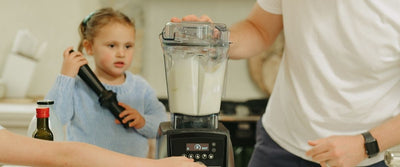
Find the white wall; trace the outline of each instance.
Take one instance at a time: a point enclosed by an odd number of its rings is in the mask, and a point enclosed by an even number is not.
[[[57,75],[61,69],[63,51],[69,46],[76,46],[79,40],[79,37],[77,29],[80,22],[87,14],[99,7],[99,2],[96,0],[87,0],[83,1],[79,0],[37,0],[33,1],[29,0],[0,0],[0,18],[1,22],[0,33],[0,76],[3,70],[4,64],[13,44],[17,31],[21,29],[29,29],[31,33],[41,41],[47,41],[47,48],[42,58],[36,66],[36,70],[28,92],[28,96],[44,96],[51,87]]]
[[[122,0],[87,0],[83,1],[79,0],[0,0],[0,19],[3,23],[0,27],[0,76],[3,69],[7,56],[10,52],[16,34],[19,29],[29,29],[39,40],[48,42],[48,47],[37,66],[34,77],[28,92],[28,97],[44,96],[51,87],[55,79],[61,68],[62,60],[62,53],[67,46],[76,46],[79,40],[77,28],[81,20],[89,13],[105,5],[112,4],[116,2],[125,2]],[[199,15],[206,14],[213,18],[214,22],[220,22],[228,25],[245,18],[251,9],[255,0],[154,0],[136,0],[134,4],[142,6],[140,13],[141,18],[135,18],[144,30],[142,58],[143,62],[142,74],[157,91],[158,96],[162,97],[166,97],[166,90],[163,61],[161,47],[158,39],[158,35],[165,24],[172,16],[180,17],[189,14],[194,14]],[[261,98],[263,95],[251,80],[248,73],[246,60],[230,60],[229,65],[227,89],[225,99],[236,100],[245,100],[251,98]],[[139,10],[135,6],[134,10]]]

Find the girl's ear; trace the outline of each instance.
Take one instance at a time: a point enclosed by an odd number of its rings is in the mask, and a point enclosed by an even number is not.
[[[83,47],[84,47],[86,52],[88,55],[92,55],[93,54],[92,43],[89,41],[85,39],[83,42]]]

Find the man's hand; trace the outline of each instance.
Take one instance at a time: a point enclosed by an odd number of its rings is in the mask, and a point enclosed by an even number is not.
[[[195,15],[188,15],[186,16],[181,19],[180,19],[176,17],[171,18],[171,22],[175,22],[190,21],[205,22],[212,22],[211,18],[210,18],[206,15],[202,15],[200,18]]]
[[[362,135],[358,135],[354,136],[333,136],[312,141],[309,141],[308,144],[313,147],[313,148],[306,152],[306,155],[312,157],[312,160],[320,163],[321,167],[351,167],[355,166],[367,157],[365,153],[364,145],[364,141]]]

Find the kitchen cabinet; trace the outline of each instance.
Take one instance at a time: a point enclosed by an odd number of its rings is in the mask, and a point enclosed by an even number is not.
[[[220,120],[229,131],[232,144],[234,152],[235,166],[238,167],[247,167],[247,166],[252,154],[256,140],[256,126],[258,121],[265,110],[266,104],[267,106],[268,99],[257,99],[255,100],[249,100],[245,102],[232,102],[222,101],[221,108],[221,113]]]
[[[0,100],[0,124],[8,130],[15,133],[22,135],[26,135],[29,124],[31,120],[35,114],[36,104],[34,100],[30,99],[22,99],[12,100],[6,99],[8,100],[2,99],[4,100]]]

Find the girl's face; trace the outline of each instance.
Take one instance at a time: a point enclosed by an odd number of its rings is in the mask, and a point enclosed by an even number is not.
[[[86,48],[87,53],[94,56],[95,64],[96,67],[95,72],[97,76],[100,80],[111,81],[119,79],[124,79],[124,72],[128,69],[131,64],[133,56],[135,43],[135,29],[131,26],[127,24],[117,23],[119,22],[113,22],[101,28],[96,35],[89,47]]]

